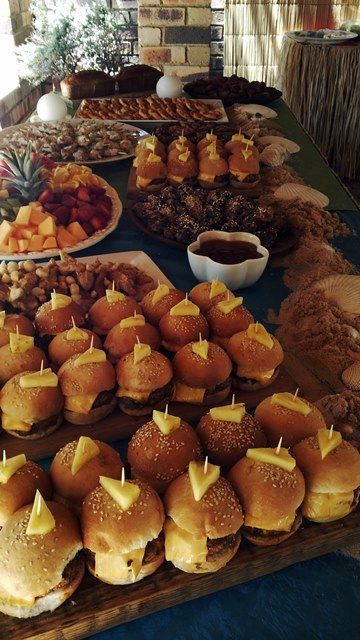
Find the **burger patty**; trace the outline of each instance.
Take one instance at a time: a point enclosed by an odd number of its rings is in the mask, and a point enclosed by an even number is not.
[[[112,403],[111,402],[114,397],[115,389],[111,389],[113,390],[105,391],[99,393],[94,402],[92,406],[92,410],[93,409]]]
[[[237,366],[239,365],[234,364],[233,371],[233,376],[239,383],[243,383],[257,385],[259,384],[259,380],[243,377],[238,376],[236,372],[237,370]],[[274,371],[274,373],[272,377],[275,376],[279,368],[280,367],[276,367]]]
[[[80,550],[73,559],[68,563],[64,569],[60,583],[54,587],[53,591],[66,588],[75,578],[78,574],[82,564],[83,560],[83,554]]]
[[[230,378],[227,378],[225,381],[207,389],[206,388],[205,395],[206,396],[208,396],[221,391],[227,387],[229,384],[230,386]]]
[[[152,406],[162,401],[171,397],[173,389],[173,384],[174,383],[170,382],[162,387],[151,392],[146,402],[142,402],[131,398],[126,396],[122,396],[118,399],[124,407],[128,409],[134,409],[143,407],[144,405],[148,405]]]
[[[358,487],[358,488],[354,490],[354,498],[352,503],[351,508],[352,511],[356,509],[360,500],[360,487]]]
[[[142,564],[144,565],[148,564],[152,562],[163,552],[164,546],[164,538],[162,532],[158,538],[148,542],[145,549],[145,552]],[[88,549],[85,549],[85,555],[88,562],[93,570],[95,569],[95,553]],[[132,565],[131,564],[131,560],[128,561],[128,566]]]
[[[226,552],[230,549],[234,547],[239,538],[239,534],[232,534],[225,537],[214,539],[207,539],[207,547],[208,551],[207,558],[210,559],[216,556]]]
[[[57,420],[58,420],[59,414],[57,414],[46,419],[32,424],[31,429],[27,431],[19,430],[11,430],[12,432],[20,435],[21,436],[25,436],[23,435],[29,436],[35,434],[41,433],[43,431],[45,432],[48,428],[56,424]]]
[[[248,532],[252,537],[264,539],[264,540],[268,539],[282,536],[291,533],[287,531],[268,530],[254,527],[250,527],[245,525],[241,528],[245,533]],[[301,513],[297,512],[292,526],[290,532],[296,529],[299,523],[299,519],[301,519]]]
[[[244,179],[242,182],[245,183],[252,183],[258,181],[259,181],[260,177],[259,174],[248,174]]]

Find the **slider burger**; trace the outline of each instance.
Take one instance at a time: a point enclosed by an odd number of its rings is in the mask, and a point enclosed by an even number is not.
[[[0,311],[0,347],[1,347],[9,343],[10,337],[10,333],[16,333],[17,329],[21,335],[34,336],[35,332],[34,326],[30,320],[26,317],[22,315],[14,314],[6,314],[5,311]]]
[[[146,322],[144,315],[134,313],[134,315],[123,319],[110,330],[106,338],[104,345],[107,351],[110,362],[116,363],[123,355],[133,351],[134,345],[140,342],[149,345],[152,349],[156,350],[160,347],[161,341],[160,335],[157,329],[152,325]]]
[[[116,380],[114,368],[107,359],[104,351],[91,346],[88,350],[81,354],[76,354],[67,360],[60,368],[58,372],[59,382],[64,398],[64,418],[74,424],[85,425],[94,423],[111,413],[116,406],[115,390]]]
[[[253,316],[243,304],[243,297],[236,297],[226,293],[226,299],[221,300],[210,307],[206,314],[206,318],[210,326],[211,340],[225,349],[228,344],[230,337],[239,332],[247,329],[254,320]]]
[[[116,374],[119,387],[117,394],[119,407],[125,414],[137,416],[150,414],[153,408],[164,408],[166,403],[170,401],[173,390],[172,379],[173,375],[172,366],[169,360],[159,352],[152,350],[150,346],[146,344],[136,343],[132,352],[128,353],[121,357],[116,366]]]
[[[233,385],[238,388],[247,391],[256,390],[270,385],[276,378],[279,372],[279,367],[284,357],[281,345],[276,338],[266,331],[262,324],[257,323],[250,324],[246,330],[235,334],[230,338],[227,347],[227,352],[235,365],[235,370],[233,374]]]
[[[53,338],[48,347],[48,354],[51,361],[57,369],[72,356],[83,352],[90,348],[91,344],[96,348],[101,349],[102,345],[100,338],[90,330],[74,326],[70,329],[59,334]]]
[[[80,436],[79,440],[71,441],[56,453],[50,468],[50,475],[54,489],[54,500],[62,503],[80,515],[82,503],[86,495],[98,486],[100,476],[105,475],[112,478],[120,478],[123,465],[118,453],[106,443],[84,436]]]
[[[200,339],[200,341],[187,344],[176,353],[173,362],[175,389],[173,397],[174,401],[205,405],[214,405],[224,400],[229,394],[231,385],[230,376],[232,369],[232,364],[226,353],[216,344]]]
[[[233,135],[231,139],[225,145],[225,149],[229,154],[240,155],[243,150],[251,150],[253,154],[256,158],[259,158],[259,152],[252,139],[248,139],[240,133]]]
[[[53,337],[58,334],[71,328],[74,323],[81,328],[85,323],[85,314],[82,308],[68,296],[54,291],[51,294],[51,300],[41,305],[38,309],[35,316],[35,326],[43,342],[48,345]]]
[[[198,153],[205,149],[210,145],[219,143],[218,142],[218,136],[211,131],[211,132],[206,133],[205,137],[200,140],[199,141],[196,146],[196,149]]]
[[[41,349],[34,345],[34,337],[17,333],[9,333],[9,340],[11,341],[0,348],[0,384],[2,385],[15,375],[24,371],[36,371],[40,369],[42,362],[47,367],[47,362],[45,354]]]
[[[146,321],[157,327],[162,316],[169,311],[172,307],[185,298],[185,293],[176,289],[171,289],[165,284],[161,284],[159,283],[157,288],[147,293],[141,301],[141,305]]]
[[[156,492],[144,482],[139,480],[125,481],[123,474],[122,479],[117,480],[103,476],[100,477],[100,485],[89,494],[83,502],[81,519],[87,566],[89,571],[98,579],[109,584],[122,585],[134,583],[155,572],[164,560],[164,546],[162,536],[164,513],[162,502]]]
[[[150,192],[159,191],[166,183],[167,173],[167,169],[166,165],[162,159],[161,156],[151,152],[148,157],[140,160],[136,169],[136,188]]]
[[[184,153],[180,153],[177,157],[169,158],[167,162],[167,174],[168,182],[174,186],[185,183],[194,183],[198,174],[198,164],[196,159],[192,154],[188,148]]]
[[[196,148],[194,144],[185,136],[184,135],[180,135],[179,137],[172,141],[168,147],[168,153],[175,149],[179,150],[184,148],[188,149],[193,153],[195,153]]]
[[[89,320],[95,333],[106,336],[113,327],[123,319],[133,315],[135,313],[141,313],[141,306],[132,298],[112,289],[108,289],[105,296],[98,299],[92,306],[89,311]]]
[[[152,416],[152,420],[141,426],[134,434],[129,444],[127,455],[132,477],[138,478],[147,482],[157,491],[162,494],[173,480],[186,471],[190,460],[203,460],[202,449],[199,440],[191,426],[176,416],[154,410]]]
[[[55,502],[46,502],[38,490],[33,504],[22,507],[9,518],[0,532],[0,612],[19,618],[30,618],[45,612],[53,611],[72,595],[80,584],[84,574],[84,560],[81,552],[82,546],[81,533],[76,519],[66,507]]]
[[[209,154],[199,160],[199,168],[198,181],[200,186],[207,189],[212,189],[228,184],[228,175],[229,169],[227,161],[223,158],[220,155],[216,150],[211,150]]]
[[[16,375],[6,382],[0,393],[0,406],[2,413],[1,420],[2,428],[10,434],[23,439],[37,439],[50,434],[58,428],[62,421],[62,412],[64,400],[58,382],[58,377],[49,368],[34,372],[24,372]]]
[[[247,450],[246,456],[240,459],[232,468],[229,473],[228,478],[235,490],[244,510],[244,526],[242,530],[243,535],[254,544],[261,546],[278,544],[292,535],[299,527],[302,520],[299,508],[305,496],[305,484],[303,476],[300,470],[296,465],[296,460],[291,456],[286,448],[281,448],[281,441],[276,449],[266,448],[251,448]]]
[[[209,334],[208,324],[205,318],[200,312],[199,307],[186,298],[174,306],[160,319],[159,326],[163,347],[169,351],[175,352],[185,345],[192,341],[197,340],[200,334],[206,339]]]
[[[206,314],[209,310],[212,307],[222,300],[226,300],[234,298],[233,293],[227,289],[226,285],[216,279],[215,279],[210,282],[202,282],[193,287],[189,293],[189,299],[200,308],[201,313]]]
[[[175,479],[168,488],[164,497],[166,516],[164,528],[165,536],[165,558],[181,570],[188,573],[205,573],[214,572],[225,566],[236,554],[241,540],[239,531],[243,521],[242,508],[229,482],[220,475],[220,467],[210,464],[191,460],[188,472]]]
[[[198,160],[209,157],[209,154],[214,152],[218,153],[221,158],[227,158],[227,153],[226,151],[220,142],[213,142],[199,151],[198,154]]]
[[[259,160],[252,151],[243,149],[239,155],[231,155],[228,159],[230,178],[230,185],[239,190],[244,191],[248,191],[256,187],[260,179],[260,169]]]
[[[357,507],[359,501],[360,487],[360,454],[356,448],[342,439],[340,432],[320,428],[316,435],[304,439],[293,447],[292,453],[305,478],[306,492],[304,501],[302,505],[302,515],[309,520],[317,522],[330,522],[345,517]]]
[[[205,415],[201,418],[196,430],[198,436],[205,452],[214,463],[228,469],[234,465],[237,461],[245,455],[248,448],[257,447],[264,447],[266,444],[266,438],[258,421],[246,412],[245,405],[241,403],[237,404],[234,402],[228,406],[214,407]]]
[[[320,412],[313,404],[308,401],[288,392],[281,393],[276,393],[260,402],[255,411],[255,417],[259,422],[266,435],[267,439],[271,446],[275,446],[278,442],[280,437],[283,436],[283,445],[289,448],[304,438],[317,434],[318,430],[326,428],[325,420]]]
[[[152,153],[159,155],[165,162],[166,158],[166,153],[165,146],[159,141],[155,135],[151,135],[144,138],[139,141],[135,149],[135,159],[133,163],[133,166],[137,167],[139,160],[145,159]]]
[[[26,456],[23,453],[7,459],[5,451],[3,453],[3,459],[0,463],[0,530],[14,512],[33,501],[37,490],[39,490],[46,500],[51,499],[52,489],[48,474],[38,465],[34,462],[26,460]]]

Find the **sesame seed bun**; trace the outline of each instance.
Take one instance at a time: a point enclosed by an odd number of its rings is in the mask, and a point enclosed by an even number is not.
[[[228,469],[234,465],[239,459],[245,455],[248,448],[255,447],[264,447],[266,444],[266,438],[258,421],[249,414],[246,413],[240,423],[213,419],[209,412],[202,417],[196,429],[197,434],[203,447],[205,452],[213,463]]]
[[[319,429],[327,427],[325,421],[319,410],[307,400],[300,399],[312,409],[306,416],[299,412],[284,407],[277,404],[272,404],[270,396],[262,401],[257,407],[255,411],[255,417],[261,425],[271,446],[277,446],[280,436],[284,437],[282,442],[284,447],[290,447],[308,436],[315,435]]]
[[[228,164],[225,158],[220,156],[216,159],[212,159],[207,153],[204,157],[200,158],[199,163],[199,175],[206,175],[213,176],[214,180],[210,181],[199,178],[198,179],[199,184],[201,187],[211,189],[219,185],[227,184],[228,180]]]
[[[183,473],[191,460],[203,460],[203,455],[201,445],[193,429],[188,423],[181,421],[180,426],[168,435],[164,435],[153,420],[151,420],[139,428],[133,436],[129,444],[127,454],[132,477],[140,478],[146,481],[159,493],[164,493],[168,486],[175,478]]]
[[[162,346],[168,350],[175,352],[188,343],[199,339],[199,333],[204,340],[209,336],[209,329],[208,324],[205,318],[201,313],[197,316],[171,316],[168,311],[161,319],[159,323],[159,328],[162,339]]]
[[[277,544],[291,536],[300,525],[302,519],[296,518],[297,512],[305,496],[305,483],[300,469],[296,466],[292,473],[272,464],[255,461],[245,456],[236,463],[229,472],[228,477],[243,507],[245,519],[245,524],[242,531],[244,536],[255,544],[262,546]]]
[[[31,503],[34,499],[37,490],[39,490],[45,500],[50,499],[52,492],[51,484],[47,473],[38,465],[32,461],[27,461],[24,465],[15,472],[6,483],[0,483],[0,527],[3,527],[8,518],[20,508]]]
[[[175,355],[173,362],[174,377],[179,381],[189,386],[197,388],[209,388],[214,387],[222,383],[229,378],[232,369],[232,365],[230,360],[226,353],[219,346],[209,342],[208,355],[206,360],[192,351],[193,342],[182,347]]]
[[[87,552],[87,564],[89,571],[99,579],[110,584],[128,584],[134,581],[131,576],[130,566],[128,575],[120,579],[114,576],[109,565],[105,574],[100,576],[96,571],[96,553],[103,554],[110,550],[116,550],[117,555],[126,554],[145,547],[150,543],[158,538],[162,530],[164,519],[164,512],[162,502],[154,490],[144,482],[139,480],[128,480],[129,483],[134,484],[140,487],[140,494],[137,500],[125,513],[100,485],[85,498],[83,503],[81,521],[83,534],[84,546]],[[163,544],[161,543],[157,547],[150,562],[145,564],[146,552],[143,561],[143,565],[135,580],[138,581],[147,575],[153,573],[164,560]],[[95,564],[91,555],[95,554]]]
[[[85,313],[81,307],[76,302],[72,301],[66,306],[58,309],[52,310],[52,302],[48,301],[40,306],[37,311],[35,317],[35,325],[40,336],[53,336],[71,328],[73,325],[72,318],[74,319],[76,326],[80,327],[85,324]]]
[[[82,353],[90,348],[92,338],[93,340],[93,347],[101,349],[102,345],[101,341],[97,335],[88,329],[82,329],[88,336],[83,340],[68,340],[66,338],[68,331],[62,332],[54,337],[50,343],[48,349],[48,353],[50,360],[56,367],[60,367],[65,362],[73,355]]]
[[[131,415],[145,415],[151,412],[153,408],[158,408],[165,407],[166,402],[170,400],[173,387],[172,382],[173,372],[171,362],[162,354],[156,351],[151,351],[150,355],[142,359],[139,363],[135,364],[133,351],[125,355],[118,361],[116,368],[117,380],[119,387],[119,405],[122,411]],[[138,394],[143,394],[145,398],[141,399]],[[164,395],[160,390],[164,389]]]
[[[130,327],[126,328],[121,328],[119,324],[115,325],[109,332],[105,341],[104,346],[107,351],[109,360],[114,363],[118,361],[122,356],[132,351],[135,344],[139,341],[144,344],[148,344],[152,349],[156,350],[160,347],[161,339],[158,330],[146,321],[143,326]]]
[[[191,153],[186,161],[182,161],[179,156],[175,157],[169,158],[167,164],[168,179],[170,184],[177,186],[179,183],[178,181],[171,178],[171,176],[175,176],[180,177],[185,181],[195,179],[198,173],[198,163],[195,157]]]
[[[89,310],[89,320],[93,328],[94,332],[100,335],[107,335],[111,328],[115,326],[119,322],[124,319],[133,315],[135,311],[141,314],[141,308],[134,298],[127,296],[122,300],[117,302],[111,303],[108,302],[106,296],[103,296],[96,301]]]
[[[47,502],[48,507],[53,515],[56,523],[54,528],[46,534],[37,536],[26,536],[26,529],[29,521],[32,505],[26,506],[20,509],[9,518],[0,532],[0,555],[2,559],[0,566],[0,610],[4,613],[18,617],[32,617],[46,611],[52,611],[71,595],[75,590],[83,577],[84,567],[83,561],[79,558],[75,560],[75,564],[68,579],[64,579],[64,572],[69,563],[73,561],[82,547],[81,534],[77,521],[70,511],[63,506],[54,502]],[[13,604],[8,599],[35,598],[33,606],[26,607]],[[27,569],[23,570],[24,564]]]
[[[160,300],[154,304],[152,301],[155,290],[151,291],[145,295],[141,302],[141,306],[146,320],[150,323],[157,327],[162,316],[166,314],[170,309],[182,300],[185,299],[185,293],[176,289],[170,289],[169,293]]]
[[[35,346],[22,353],[13,353],[10,349],[10,345],[6,344],[0,348],[0,384],[2,385],[15,375],[25,371],[36,371],[40,370],[42,361],[45,368],[47,366],[47,360],[44,352],[39,347]]]
[[[217,306],[211,306],[207,312],[206,317],[210,327],[211,339],[217,344],[226,349],[229,341],[229,338],[240,331],[246,330],[251,323],[254,322],[254,318],[247,308],[241,305],[226,314],[221,311]]]
[[[22,315],[16,314],[6,314],[5,317],[4,326],[0,330],[0,348],[4,345],[9,343],[9,335],[11,332],[16,333],[16,327],[18,327],[19,333],[23,335],[34,336],[35,330],[33,323],[26,317]]]
[[[234,299],[234,294],[230,291],[228,289],[224,292],[210,298],[210,292],[212,284],[211,282],[202,282],[193,287],[189,293],[189,299],[199,307],[201,312],[206,315],[210,308],[217,304],[219,302],[223,300],[230,299]]]
[[[78,515],[80,515],[82,502],[86,495],[96,488],[99,483],[99,476],[103,475],[109,477],[116,479],[120,478],[123,465],[118,452],[107,444],[98,440],[94,440],[99,449],[99,454],[84,464],[75,475],[72,475],[71,469],[78,441],[76,440],[67,444],[57,452],[52,462],[50,469],[50,475],[54,489],[54,499],[61,502],[74,511]]]
[[[273,347],[270,349],[255,340],[249,339],[245,330],[230,336],[227,347],[227,352],[231,359],[237,366],[236,372],[233,376],[233,385],[237,388],[244,390],[254,390],[268,386],[275,380],[279,372],[279,367],[283,360],[284,356],[282,348],[277,339],[272,334],[273,343]],[[260,381],[249,378],[246,374],[249,371],[255,371],[259,373],[263,373],[274,369],[273,375],[265,381]]]

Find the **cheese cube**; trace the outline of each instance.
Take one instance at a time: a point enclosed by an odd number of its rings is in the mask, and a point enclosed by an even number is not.
[[[43,235],[44,237],[55,236],[57,230],[55,221],[53,217],[48,215],[38,226],[38,233],[39,235]]]
[[[76,221],[71,223],[67,226],[67,231],[80,241],[88,239],[88,235],[80,224],[80,223]]]

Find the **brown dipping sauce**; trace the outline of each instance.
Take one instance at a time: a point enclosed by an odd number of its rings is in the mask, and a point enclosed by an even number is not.
[[[229,241],[216,239],[203,242],[199,248],[193,252],[196,253],[194,254],[208,257],[217,262],[223,264],[236,264],[241,263],[249,259],[255,259],[263,257],[263,255],[257,251],[256,245],[245,241]]]

